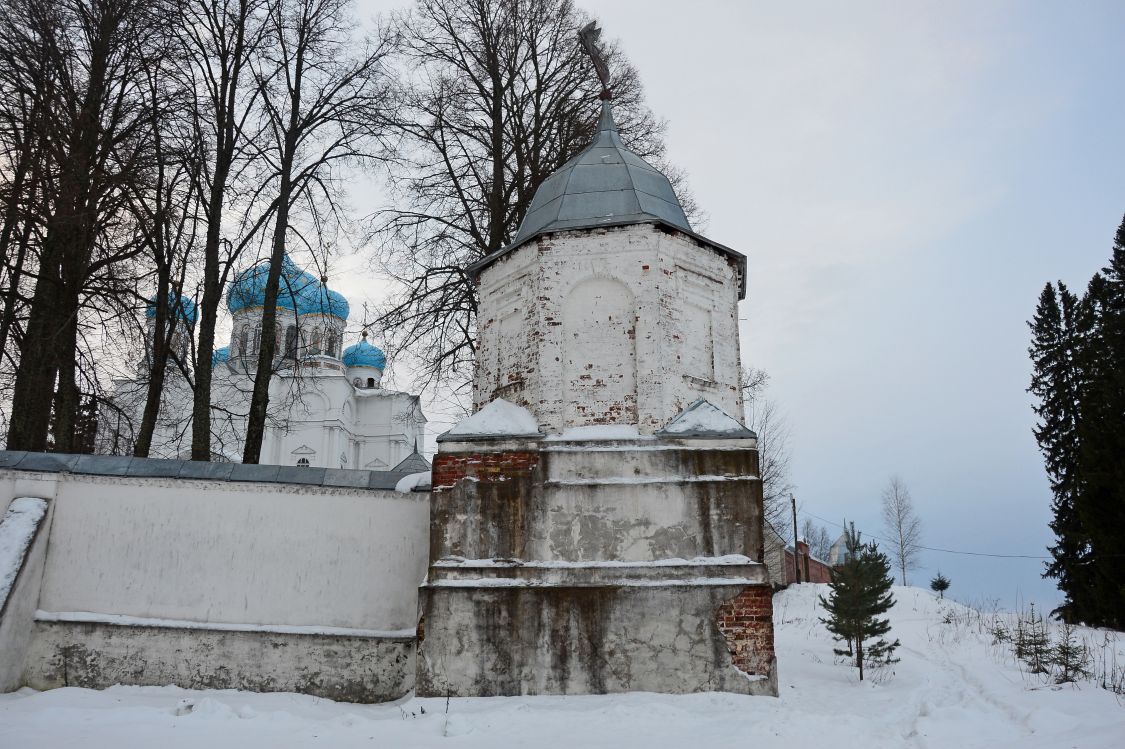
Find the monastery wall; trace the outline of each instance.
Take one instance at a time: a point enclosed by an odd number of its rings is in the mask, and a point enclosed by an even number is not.
[[[395,699],[413,688],[417,590],[427,567],[428,493],[396,493],[397,474],[259,466],[243,466],[91,456],[57,456],[105,474],[0,469],[0,508],[19,495],[51,499],[52,510],[30,645],[24,667],[24,683],[39,689],[67,685],[102,687],[117,683],[303,692],[352,701]],[[132,472],[166,473],[180,466],[226,474],[225,480],[120,474]]]

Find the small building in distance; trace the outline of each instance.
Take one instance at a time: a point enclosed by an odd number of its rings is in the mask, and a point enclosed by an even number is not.
[[[848,561],[849,555],[846,534],[842,533],[830,547],[828,557],[828,564],[833,567],[839,566]]]

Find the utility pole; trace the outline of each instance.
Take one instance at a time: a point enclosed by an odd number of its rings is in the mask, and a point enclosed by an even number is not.
[[[794,552],[795,582],[801,582],[801,575],[800,552],[798,542],[798,535],[797,514],[795,496],[791,492],[791,500],[793,523],[793,534],[794,542],[793,546]]]

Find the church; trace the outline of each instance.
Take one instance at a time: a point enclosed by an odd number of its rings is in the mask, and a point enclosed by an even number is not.
[[[418,466],[426,421],[418,396],[381,387],[386,363],[385,353],[370,342],[365,328],[358,341],[344,347],[345,331],[350,309],[347,299],[307,271],[298,267],[285,255],[278,301],[277,343],[266,428],[260,462],[264,464],[391,471],[406,463]],[[213,352],[212,409],[212,461],[237,462],[241,460],[246,421],[263,332],[261,320],[269,262],[256,264],[236,275],[227,288],[226,303],[232,319],[230,343]],[[112,454],[130,454],[144,408],[150,355],[155,328],[155,304],[146,307],[147,331],[145,356],[137,363],[135,376],[114,380],[113,409],[101,425],[97,452]],[[151,457],[190,458],[192,390],[179,368],[169,362],[160,416],[152,442]],[[183,360],[189,360],[187,344],[196,313],[193,301],[180,297],[176,329],[171,344]]]

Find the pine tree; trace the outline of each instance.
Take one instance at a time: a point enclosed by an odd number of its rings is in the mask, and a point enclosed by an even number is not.
[[[1081,678],[1089,678],[1091,660],[1089,651],[1086,645],[1077,638],[1074,625],[1068,622],[1064,622],[1060,634],[1060,641],[1050,650],[1050,659],[1052,664],[1056,669],[1055,681],[1061,684],[1075,681]]]
[[[1019,623],[1019,638],[1016,644],[1016,653],[1028,666],[1032,673],[1047,673],[1050,656],[1052,650],[1048,631],[1044,618],[1035,611],[1034,604],[1030,604],[1030,612],[1025,620],[1022,616]]]
[[[1076,521],[1084,531],[1089,543],[1085,580],[1090,596],[1089,607],[1072,620],[1120,629],[1125,628],[1125,295],[1125,223],[1124,219],[1117,231],[1110,264],[1092,279],[1082,306],[1081,327],[1084,333],[1080,361],[1083,376],[1079,393],[1078,456],[1079,491],[1075,505]]]
[[[848,558],[844,563],[833,570],[829,598],[819,598],[829,617],[819,619],[833,635],[835,640],[844,642],[847,647],[834,649],[836,655],[854,658],[859,671],[859,679],[863,680],[865,663],[894,663],[893,652],[900,644],[898,640],[889,643],[884,637],[890,630],[889,620],[877,618],[895,604],[890,590],[893,581],[890,562],[886,555],[878,551],[876,543],[860,544],[860,534],[855,532],[854,525],[845,530]]]
[[[939,597],[944,598],[944,591],[948,589],[951,583],[949,579],[943,576],[939,571],[935,577],[930,582],[930,586],[933,591],[939,593]]]

